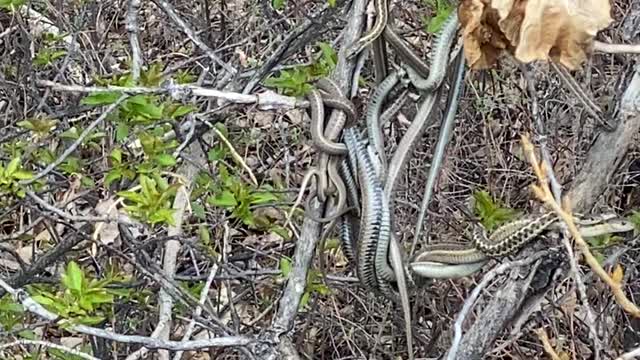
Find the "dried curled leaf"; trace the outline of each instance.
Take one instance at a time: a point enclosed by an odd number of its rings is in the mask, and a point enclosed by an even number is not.
[[[506,49],[510,45],[507,39],[497,25],[499,18],[497,12],[489,7],[489,0],[464,0],[459,7],[459,17],[462,27],[464,51],[467,61],[473,69],[483,69],[488,68],[494,65],[501,51]]]
[[[575,69],[584,61],[597,33],[611,23],[609,0],[462,0],[459,9],[459,15],[462,26],[466,57],[472,68],[477,69],[489,68],[495,64],[500,52],[504,49],[514,55],[519,61],[527,62],[552,59],[571,69]]]

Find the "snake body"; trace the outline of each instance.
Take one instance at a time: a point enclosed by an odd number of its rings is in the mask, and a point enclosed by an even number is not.
[[[433,92],[436,88],[440,86],[445,76],[448,63],[448,54],[455,37],[459,23],[457,11],[453,11],[444,24],[440,32],[436,38],[429,75],[426,79],[422,78],[412,67],[407,67],[407,72],[412,83],[417,88],[429,92]]]

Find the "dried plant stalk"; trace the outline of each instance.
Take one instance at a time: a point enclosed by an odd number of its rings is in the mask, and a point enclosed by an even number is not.
[[[521,139],[524,152],[534,171],[539,182],[538,186],[534,184],[531,187],[535,195],[548,207],[557,213],[563,220],[566,224],[569,231],[573,237],[586,262],[591,268],[610,288],[618,304],[627,312],[635,317],[640,317],[640,309],[626,297],[622,288],[623,268],[618,264],[611,277],[604,269],[590,251],[589,247],[580,234],[573,220],[569,198],[564,198],[564,210],[561,205],[557,203],[552,194],[548,185],[545,169],[537,159],[534,152],[534,148],[527,135],[522,135]]]

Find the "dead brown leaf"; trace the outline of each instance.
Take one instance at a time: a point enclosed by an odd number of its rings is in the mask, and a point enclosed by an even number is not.
[[[118,224],[114,222],[109,223],[101,223],[96,229],[96,240],[100,240],[104,244],[110,244],[114,242],[120,235],[119,231]],[[119,212],[116,208],[117,202],[116,198],[111,197],[101,201],[96,205],[95,210],[98,215],[103,216],[112,216]]]
[[[509,44],[505,36],[499,28],[497,23],[499,18],[497,12],[489,6],[490,0],[463,0],[460,5],[459,10],[459,17],[462,27],[464,51],[467,61],[472,69],[484,69],[492,67],[496,62],[499,55]]]
[[[506,50],[522,62],[552,59],[573,70],[580,66],[590,52],[595,35],[611,23],[609,0],[539,0],[535,1],[523,0],[464,0],[459,7],[459,17],[462,25],[465,55],[472,68],[481,69],[492,67],[496,62],[501,51]]]

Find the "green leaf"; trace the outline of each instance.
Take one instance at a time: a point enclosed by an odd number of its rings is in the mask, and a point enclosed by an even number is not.
[[[318,42],[317,44],[321,51],[322,55],[321,61],[329,66],[329,70],[333,70],[337,63],[337,55],[336,51],[332,48],[330,43],[322,42]],[[333,2],[335,7],[335,0],[329,0],[330,3]]]
[[[278,200],[278,198],[275,194],[268,192],[258,192],[251,194],[250,200],[251,204],[261,204],[272,203]]]
[[[31,171],[23,170],[17,170],[17,171],[13,173],[12,177],[15,179],[20,180],[27,180],[33,178],[33,174]]]
[[[68,174],[72,174],[79,173],[82,167],[82,160],[78,158],[73,156],[69,156],[60,166],[61,167],[59,168]]]
[[[88,95],[79,102],[83,105],[109,105],[115,103],[120,97],[122,93],[116,92],[96,92]]]
[[[429,1],[429,5],[433,8],[436,13],[434,17],[430,18],[423,17],[423,22],[427,24],[426,29],[427,32],[434,34],[440,31],[444,23],[455,8],[455,7],[445,0],[439,0],[435,1]]]
[[[115,289],[109,288],[111,289],[104,289],[109,293],[119,297],[129,297],[131,294],[131,290],[129,289]]]
[[[278,225],[273,225],[272,227],[271,225],[270,231],[282,237],[283,239],[288,240],[291,238],[288,230],[282,226]]]
[[[477,216],[480,217],[482,223],[487,230],[487,231],[491,231],[503,223],[514,218],[518,214],[515,210],[508,208],[501,207],[498,203],[494,201],[488,192],[484,191],[476,191],[474,194],[474,209]]]
[[[34,65],[42,67],[49,65],[54,61],[62,57],[66,54],[66,51],[62,50],[55,51],[55,50],[48,48],[42,48],[35,56],[33,60]]]
[[[599,251],[595,250],[594,249],[593,254],[599,264],[601,265],[604,263],[605,259],[604,255]]]
[[[19,314],[24,312],[22,305],[14,302],[6,302],[2,301],[4,302],[0,302],[0,312],[5,313],[9,313],[9,312],[13,313],[17,313]]]
[[[130,97],[127,103],[131,110],[135,112],[136,114],[141,115],[149,119],[161,119],[163,114],[163,107],[155,105],[149,101],[149,97],[141,95]]]
[[[229,138],[229,134],[228,130],[226,126],[223,122],[218,122],[214,124],[214,126],[225,138]]]
[[[78,319],[79,323],[86,325],[96,325],[104,321],[105,318],[102,316],[84,316]]]
[[[109,303],[113,303],[113,295],[106,293],[104,289],[99,289],[95,290],[90,291],[83,296],[90,301],[92,303],[96,304]]]
[[[67,265],[66,272],[62,276],[62,282],[64,286],[68,289],[76,292],[76,294],[82,294],[84,278],[84,273],[75,261],[70,261]]]
[[[194,215],[195,216],[200,219],[204,220],[206,217],[205,209],[200,203],[192,201],[191,203],[191,207]]]
[[[272,5],[275,10],[279,10],[283,9],[285,4],[286,0],[272,0]]]
[[[474,194],[475,206],[476,214],[482,216],[488,213],[493,212],[494,207],[493,201],[491,197],[487,191],[476,191]]]
[[[117,169],[112,170],[106,174],[104,181],[105,187],[109,187],[113,181],[115,181],[121,178],[122,178],[122,174],[121,170]]]
[[[68,129],[59,135],[60,137],[64,139],[75,140],[79,138],[79,134],[78,130],[75,126]]]
[[[77,304],[84,310],[88,312],[93,312],[94,308],[94,304],[93,303],[86,295],[82,295],[79,299],[79,300]]]
[[[164,64],[156,62],[151,65],[148,70],[141,73],[141,81],[144,86],[158,86],[162,78],[162,71]]]
[[[40,295],[34,295],[33,294],[32,299],[40,304],[45,306],[49,305],[53,305],[55,303],[54,300],[48,297]]]
[[[309,292],[305,292],[301,298],[299,306],[299,310],[302,311],[307,305],[310,298],[310,294]]]
[[[290,274],[292,267],[290,260],[286,258],[281,258],[280,260],[279,267],[282,274],[282,276],[286,278]]]
[[[325,240],[325,244],[324,249],[327,250],[331,250],[338,249],[340,245],[340,241],[338,239],[334,238],[329,238]]]
[[[13,177],[12,175],[19,169],[21,161],[19,157],[15,157],[11,161],[7,166],[5,173],[8,177]]]
[[[25,2],[25,0],[0,0],[0,7],[12,12],[18,10]]]
[[[116,128],[116,141],[120,143],[124,141],[129,135],[129,131],[130,129],[129,125],[128,125],[124,123],[119,123]]]
[[[173,215],[174,211],[173,209],[160,209],[149,216],[149,220],[152,224],[161,223],[163,222],[169,225],[174,225]]]
[[[200,240],[203,244],[208,245],[210,244],[210,233],[208,228],[204,225],[200,225],[198,229],[198,233]]]
[[[144,202],[144,198],[139,194],[135,192],[126,190],[128,191],[121,191],[117,193],[117,195],[124,198],[125,199],[135,203],[142,203]]]
[[[630,222],[634,225],[634,234],[639,234],[640,232],[640,211],[633,211],[631,216],[628,218]]]
[[[35,332],[29,329],[25,329],[18,332],[18,337],[29,340],[36,340],[37,338],[37,336]]]
[[[209,161],[214,162],[221,160],[225,158],[228,152],[226,148],[227,147],[215,147],[211,149],[210,149],[207,154],[208,158]]]
[[[91,177],[86,176],[82,176],[80,180],[83,187],[87,189],[91,189],[95,188],[95,183]]]
[[[193,83],[197,79],[194,75],[190,74],[188,70],[180,70],[175,74],[176,82],[176,83],[181,84]]]
[[[186,115],[192,112],[195,108],[191,106],[179,105],[173,105],[169,107],[168,112],[168,116],[173,119],[177,119],[178,118]]]
[[[122,151],[118,148],[114,148],[111,152],[109,156],[113,163],[116,164],[121,164],[122,162]]]
[[[155,174],[154,172],[153,177],[157,185],[157,188],[162,191],[170,190],[168,189],[170,188],[169,184],[166,179],[160,176],[156,173]],[[177,190],[177,188],[173,190]]]
[[[23,120],[25,121],[20,121],[15,124],[22,128],[33,131],[37,128],[35,126],[31,121]]]
[[[281,71],[278,77],[270,77],[263,82],[267,86],[275,87],[278,89],[282,90],[285,95],[298,96],[306,95],[313,87],[308,83],[312,80],[310,74],[310,67],[303,66],[288,70]]]
[[[159,165],[164,166],[166,167],[175,165],[177,162],[175,158],[172,155],[168,154],[160,154],[155,157],[155,159]]]
[[[144,175],[140,175],[140,182],[142,193],[143,198],[150,199],[152,199],[155,194],[156,196],[156,185],[155,181]]]
[[[220,207],[229,208],[235,207],[238,203],[236,200],[235,195],[231,192],[225,189],[223,192],[214,197],[208,197],[208,201],[211,205]]]
[[[324,284],[315,284],[314,287],[314,291],[315,291],[320,294],[320,295],[325,296],[329,295],[331,292],[331,290]]]

